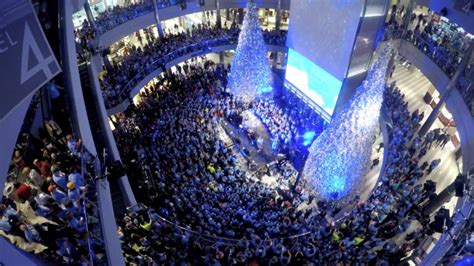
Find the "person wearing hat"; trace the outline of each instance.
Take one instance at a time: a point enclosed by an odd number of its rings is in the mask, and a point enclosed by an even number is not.
[[[74,182],[68,182],[67,185],[68,193],[68,197],[73,200],[77,200],[82,197],[81,193],[81,189],[80,188],[76,186]]]
[[[58,167],[54,166],[52,166],[51,169],[52,174],[52,178],[55,184],[65,191],[69,188],[67,188],[68,180],[63,172],[60,171]]]
[[[75,171],[70,174],[69,173],[68,180],[69,182],[73,182],[74,183],[76,187],[83,187],[85,185],[83,176],[79,173],[76,171]]]

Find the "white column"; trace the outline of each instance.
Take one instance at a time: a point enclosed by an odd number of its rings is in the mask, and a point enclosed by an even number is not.
[[[62,64],[67,95],[69,103],[69,109],[75,134],[82,138],[83,144],[88,151],[94,155],[98,154],[97,153],[93,139],[86,110],[84,100],[77,62],[77,54],[74,33],[74,26],[72,20],[73,8],[70,1],[66,0],[60,0],[60,24],[61,36]]]
[[[156,23],[158,34],[160,39],[164,38],[164,35],[162,27],[161,22],[159,15],[159,11],[158,7],[157,0],[152,0],[154,8],[154,12]]]

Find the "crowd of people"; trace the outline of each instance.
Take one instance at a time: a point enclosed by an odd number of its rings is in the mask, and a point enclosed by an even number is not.
[[[64,92],[56,87],[55,82],[50,82],[43,86],[50,96],[49,112],[44,112],[42,104],[44,90],[38,91],[31,102],[15,146],[0,204],[0,235],[21,249],[39,255],[41,263],[58,265],[67,264],[99,264],[103,262],[105,253],[100,220],[98,214],[97,201],[92,158],[83,146],[81,139],[73,136],[72,129]],[[38,112],[42,114],[43,121],[38,120]]]
[[[305,133],[310,132],[314,133],[311,138],[314,139],[323,131],[325,121],[310,108],[299,100],[296,96],[286,95],[292,99],[284,99],[284,104],[276,105],[273,99],[264,98],[256,100],[254,104],[251,107],[253,111],[266,127],[272,137],[274,149],[279,150],[286,150],[286,147],[309,146],[310,143],[304,143],[303,136]]]
[[[425,235],[432,233],[428,226],[413,233],[401,244],[389,239],[404,232],[412,221],[417,219],[424,224],[429,221],[421,215],[419,204],[425,200],[420,180],[439,165],[440,160],[421,162],[425,156],[419,155],[420,149],[430,147],[422,142],[431,143],[416,134],[424,115],[417,112],[409,113],[403,96],[393,83],[386,91],[384,103],[393,126],[390,143],[385,145],[389,151],[386,172],[367,201],[361,202],[344,218],[338,221],[329,221],[325,217],[335,215],[339,210],[327,202],[319,201],[314,208],[300,208],[304,202],[309,206],[315,199],[311,194],[290,194],[286,197],[267,185],[249,178],[250,173],[242,167],[239,156],[218,137],[218,129],[220,122],[249,108],[220,87],[223,82],[215,76],[226,67],[212,64],[206,66],[196,66],[189,72],[166,73],[160,81],[141,95],[141,103],[130,106],[128,110],[119,116],[115,133],[124,161],[140,161],[147,166],[150,178],[146,180],[135,172],[130,173],[140,189],[148,189],[149,194],[141,200],[150,207],[137,212],[129,212],[120,222],[119,232],[127,262],[140,264],[165,262],[200,264],[259,263],[267,264],[328,263],[398,263],[411,250],[417,247]],[[409,145],[412,138],[419,139],[418,144]]]
[[[100,237],[101,229],[96,218],[95,189],[92,185],[92,177],[84,165],[89,165],[90,159],[82,149],[82,141],[68,134],[53,120],[44,120],[44,128],[39,131],[39,137],[26,133],[22,134],[12,159],[10,170],[10,175],[7,180],[5,193],[0,204],[0,231],[13,243],[24,249],[36,253],[45,261],[61,264],[90,263],[92,257],[95,262],[104,254],[103,244]]]
[[[124,23],[135,18],[154,11],[153,0],[142,0],[124,5],[117,5],[105,10],[98,15],[95,19],[96,30],[99,35],[104,33],[119,25]]]
[[[131,1],[125,4],[112,6],[101,12],[97,9],[94,10],[99,14],[94,18],[97,32],[99,35],[104,33],[120,25],[145,14],[149,13],[154,11],[153,2],[151,2],[156,0],[142,0],[138,1]],[[158,9],[176,5],[179,2],[176,0],[157,0],[157,5]],[[85,31],[89,31],[93,32],[92,25],[82,25],[81,30]]]
[[[403,17],[399,21],[394,15],[387,25],[387,33],[396,38],[402,37],[411,42],[418,48],[431,58],[450,78],[456,70],[463,57],[466,53],[469,46],[473,41],[472,37],[469,37],[466,32],[461,32],[450,28],[454,27],[443,25],[443,21],[433,20],[434,16],[413,12],[411,15],[404,12],[395,11],[394,14],[402,14],[402,16],[409,16],[409,23],[408,28],[404,35],[402,25]]]
[[[235,27],[222,29],[216,28],[210,28],[200,24],[191,31],[174,34],[168,34],[162,39],[156,39],[152,42],[148,42],[140,48],[132,44],[127,48],[124,56],[116,63],[111,67],[106,70],[100,81],[106,106],[110,108],[120,103],[129,97],[129,94],[134,85],[156,69],[163,68],[166,63],[180,56],[198,51],[207,51],[211,47],[235,42],[239,32],[239,28]],[[264,38],[267,43],[283,45],[286,40],[286,32],[282,31],[264,31]]]
[[[468,33],[446,28],[441,21],[433,20],[434,15],[426,15],[414,12],[412,14],[408,14],[403,6],[397,9],[395,5],[392,9],[392,16],[387,25],[386,38],[403,38],[411,42],[433,60],[448,76],[452,77],[463,57],[465,56],[470,44],[474,43],[473,37]],[[456,85],[459,91],[463,97],[472,115],[474,115],[474,90],[472,86],[472,63],[466,69]],[[405,34],[402,26],[402,22],[405,16],[409,16],[409,25]]]
[[[472,64],[468,66],[464,72],[460,77],[456,85],[456,87],[464,99],[464,100],[467,105],[472,116],[474,116],[474,85],[473,87],[474,79],[474,74],[473,76],[474,70],[474,64]]]

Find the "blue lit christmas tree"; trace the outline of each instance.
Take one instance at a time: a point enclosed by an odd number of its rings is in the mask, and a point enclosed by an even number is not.
[[[335,115],[328,127],[309,148],[309,155],[304,168],[302,174],[319,199],[327,200],[336,204],[344,204],[361,186],[369,165],[374,137],[378,124],[385,86],[385,79],[388,62],[391,56],[390,48],[386,47],[382,52],[361,86],[357,89],[355,94],[341,112]]]
[[[247,5],[247,10],[239,37],[237,48],[232,63],[228,86],[231,93],[238,97],[242,98],[243,101],[248,102],[252,100],[258,95],[270,92],[272,91],[272,77],[269,62],[267,56],[267,49],[263,39],[263,35],[258,18],[257,8],[255,4],[252,0],[248,0]]]

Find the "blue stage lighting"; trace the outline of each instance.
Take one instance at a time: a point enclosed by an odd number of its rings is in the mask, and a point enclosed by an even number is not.
[[[455,266],[463,266],[474,265],[474,256],[470,255],[471,256],[466,256],[462,258],[454,263]]]
[[[313,131],[308,131],[304,133],[302,137],[303,138],[303,142],[302,144],[303,146],[307,146],[311,144],[314,139],[316,135],[317,134]]]

